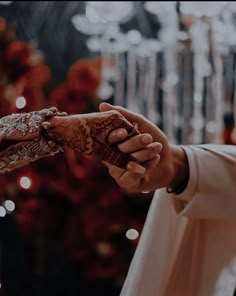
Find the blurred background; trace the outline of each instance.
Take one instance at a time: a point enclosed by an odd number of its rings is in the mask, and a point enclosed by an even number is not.
[[[122,106],[144,115],[164,131],[171,143],[182,144],[214,143],[219,144],[236,144],[235,116],[236,112],[236,85],[235,81],[236,59],[235,53],[236,39],[236,2],[184,2],[128,1],[124,2],[38,1],[0,1],[0,117],[16,112],[26,112],[54,106],[71,114],[97,112],[99,103],[103,101]],[[0,296],[95,295],[119,295],[122,286],[139,239],[152,198],[153,193],[129,194],[122,192],[108,174],[105,168],[95,158],[88,158],[72,151],[67,152],[42,160],[0,177]]]

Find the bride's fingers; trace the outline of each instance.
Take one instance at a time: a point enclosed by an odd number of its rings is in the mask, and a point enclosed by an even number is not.
[[[69,114],[66,112],[57,112],[57,116],[67,116]]]
[[[41,125],[44,129],[48,129],[51,125],[51,123],[47,121],[44,121]]]
[[[112,144],[123,141],[124,140],[127,138],[128,134],[127,130],[123,128],[120,128],[110,133],[109,137],[108,135],[108,140],[109,144]]]

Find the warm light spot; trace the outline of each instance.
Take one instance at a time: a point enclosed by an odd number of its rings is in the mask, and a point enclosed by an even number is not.
[[[100,255],[105,257],[110,256],[114,253],[114,251],[112,245],[108,242],[98,242],[96,246],[96,249],[99,254]]]
[[[26,99],[22,96],[21,96],[16,99],[16,103],[15,103],[17,108],[20,109],[24,108],[26,105]]]
[[[14,202],[10,200],[7,200],[4,202],[4,206],[6,210],[10,212],[14,211],[15,207],[15,203]]]
[[[0,217],[4,217],[6,215],[6,211],[4,207],[0,206]]]
[[[31,185],[31,180],[27,177],[21,177],[20,182],[20,186],[25,189],[29,189]]]
[[[139,234],[137,230],[133,229],[129,229],[126,233],[126,237],[131,240],[134,240],[138,238]]]

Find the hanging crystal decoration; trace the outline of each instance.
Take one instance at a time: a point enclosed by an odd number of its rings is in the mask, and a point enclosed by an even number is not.
[[[148,59],[149,55],[149,53],[146,47],[146,41],[144,38],[141,43],[139,45],[137,49],[137,67],[138,71],[137,88],[137,93],[136,98],[137,96],[137,103],[136,101],[137,106],[140,111],[141,114],[147,117],[146,101],[147,99],[148,85],[149,63]]]
[[[157,59],[158,55],[162,50],[162,46],[160,42],[158,40],[154,39],[148,39],[146,42],[147,49],[149,52],[148,62],[149,66],[149,73],[147,91],[147,97],[146,104],[147,116],[149,120],[150,120],[157,125],[161,124],[160,123],[161,118],[160,113],[158,109],[159,97],[159,92],[158,88],[160,84],[159,75],[159,70],[160,64],[158,64],[158,60]]]
[[[127,56],[127,82],[126,103],[126,108],[134,112],[139,113],[141,114],[141,110],[140,105],[138,101],[137,90],[137,84],[138,68],[137,63],[138,65],[137,49],[142,41],[142,36],[140,32],[136,30],[131,30],[127,32],[126,36],[128,45]]]
[[[178,113],[177,108],[177,95],[176,93],[178,80],[177,69],[177,47],[178,25],[178,17],[176,9],[176,1],[164,2],[163,1],[157,2],[149,2],[149,1],[145,3],[145,7],[150,13],[154,13],[157,17],[161,24],[161,28],[159,36],[161,42],[163,46],[164,69],[165,71],[163,85],[164,96],[163,97],[163,129],[171,143],[176,143],[176,129],[180,122]]]
[[[223,22],[225,26],[225,42],[229,48],[228,59],[231,59],[231,64],[227,62],[226,73],[232,72],[231,80],[228,74],[226,82],[225,89],[225,118],[228,118],[230,122],[226,123],[229,124],[231,129],[235,131],[236,121],[236,36],[235,32],[236,28],[236,6],[235,2],[229,2],[225,10],[223,11],[222,16]],[[231,89],[230,93],[228,89]],[[223,58],[226,60],[226,57]],[[232,134],[235,135],[235,132]]]
[[[222,1],[216,4],[212,2],[180,2],[180,10],[183,15],[190,15],[192,18],[192,24],[190,27],[189,31],[192,41],[192,47],[194,58],[193,66],[194,82],[193,110],[192,129],[188,142],[196,144],[204,142],[217,142],[217,137],[219,140],[222,118],[222,112],[220,111],[222,106],[222,79],[223,75],[222,70],[222,64],[220,50],[215,38],[219,38],[219,31],[217,37],[213,29],[213,21],[221,12],[227,3]]]
[[[223,78],[224,74],[223,63],[223,56],[229,53],[226,43],[224,42],[225,36],[225,28],[222,22],[218,19],[218,15],[212,18],[211,23],[211,36],[210,43],[211,41],[212,59],[213,66],[212,85],[212,104],[208,108],[206,116],[207,123],[206,124],[206,133],[205,142],[218,144],[222,142],[221,136],[224,126],[223,127],[224,107],[224,95],[223,91],[224,87]]]
[[[102,57],[102,82],[98,94],[102,100],[107,100],[114,96],[114,103],[121,104],[124,100],[124,75],[119,74],[119,71],[124,71],[124,62],[125,40],[119,30],[119,25],[128,21],[134,14],[133,4],[130,0],[125,2],[119,1],[86,1],[85,15],[76,15],[72,18],[72,22],[78,31],[91,36],[87,42],[87,46],[91,51],[99,50]]]
[[[193,67],[194,73],[194,89],[193,104],[192,127],[192,132],[190,142],[194,144],[199,144],[203,142],[203,130],[205,122],[205,119],[203,115],[203,107],[204,77],[211,75],[211,68],[208,59],[209,44],[208,37],[208,32],[209,28],[208,24],[198,20],[192,24],[189,32],[192,40],[192,47],[194,55]]]

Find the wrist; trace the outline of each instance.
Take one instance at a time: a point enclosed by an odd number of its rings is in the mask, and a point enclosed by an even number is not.
[[[181,146],[173,145],[171,145],[170,148],[171,150],[174,170],[173,176],[168,186],[167,187],[167,192],[170,193],[174,193],[179,194],[184,191],[184,190],[187,186],[189,178],[189,166],[187,156],[184,150]]]

